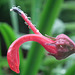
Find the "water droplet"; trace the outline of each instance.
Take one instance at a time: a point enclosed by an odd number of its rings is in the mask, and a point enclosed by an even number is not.
[[[27,22],[23,22],[27,25],[28,25]]]
[[[39,30],[36,31],[39,32]]]
[[[31,17],[28,17],[29,20],[31,20]]]

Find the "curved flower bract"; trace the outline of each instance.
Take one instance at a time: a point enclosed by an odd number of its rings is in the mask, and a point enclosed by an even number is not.
[[[34,41],[39,43],[49,52],[53,54],[56,54],[56,52],[55,48],[56,50],[55,46],[50,45],[46,45],[46,43],[50,44],[48,43],[54,43],[54,41],[48,38],[41,35],[42,36],[35,34],[27,34],[29,35],[25,35],[19,38],[12,43],[8,50],[7,57],[7,58],[9,65],[13,71],[17,72],[18,74],[19,72],[19,50],[18,52],[20,45],[21,47],[21,43],[22,44],[25,42],[30,41]],[[42,39],[42,40],[41,41],[41,39]]]
[[[63,59],[67,57],[71,54],[75,52],[75,45],[73,41],[67,36],[65,34],[61,34],[56,37],[57,38],[47,37],[49,36],[46,37],[42,35],[39,31],[40,30],[37,30],[33,24],[32,24],[30,20],[29,21],[26,15],[25,15],[23,11],[16,7],[12,7],[11,12],[12,10],[18,13],[26,22],[31,29],[35,34],[31,34],[25,35],[19,38],[12,43],[9,48],[7,53],[7,57],[8,63],[11,69],[17,73],[21,72],[19,70],[19,63],[20,65],[19,58],[19,48],[21,45],[22,44],[25,42],[29,41],[33,41],[37,42],[43,46],[49,53],[48,54],[53,56],[57,59],[59,59],[57,60]]]

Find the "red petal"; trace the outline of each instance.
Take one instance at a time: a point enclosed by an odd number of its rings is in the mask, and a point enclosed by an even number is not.
[[[49,46],[50,45],[46,45],[46,43],[53,43],[54,41],[48,38],[41,35],[33,34],[27,34],[29,35],[25,35],[19,38],[13,42],[9,48],[8,52],[7,53],[7,58],[10,68],[17,73],[19,73],[19,63],[20,65],[19,58],[19,48],[22,43],[29,41],[35,41],[39,43],[48,51],[52,53],[56,53],[55,49],[56,48],[51,45]]]
[[[15,71],[17,73],[21,72],[19,71],[19,65],[20,63],[19,63],[19,52],[18,51],[17,48],[14,48],[13,46],[9,48],[8,53],[7,53],[7,60],[8,60],[9,67],[10,66],[11,70]],[[17,47],[17,46],[16,46]]]

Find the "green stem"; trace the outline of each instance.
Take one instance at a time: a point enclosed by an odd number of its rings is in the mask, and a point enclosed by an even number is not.
[[[51,35],[52,27],[55,21],[55,20],[58,16],[60,12],[62,5],[63,0],[58,1],[60,0],[48,0],[43,12],[41,16],[42,16],[39,23],[39,30],[42,34],[46,34],[46,33],[50,35]]]
[[[38,25],[38,23],[40,15],[41,10],[42,0],[32,0],[32,10],[31,8],[32,12],[31,10],[32,23],[36,26]],[[30,32],[31,33],[33,33],[31,29]],[[37,15],[36,16],[36,14],[37,14]]]
[[[43,12],[41,16],[41,18],[39,24],[39,29],[41,33],[45,34],[46,33],[51,35],[51,33],[50,33],[54,22],[58,15],[60,11],[61,5],[63,1],[64,0],[48,0],[46,4]],[[43,47],[41,47],[41,45],[33,43],[33,44],[28,54],[27,58],[27,62],[25,68],[26,66],[25,71],[23,75],[36,75],[38,71],[42,60],[44,55],[44,51],[45,52]],[[36,15],[38,15],[37,13]]]
[[[75,64],[74,64],[66,71],[65,75],[75,75]]]
[[[41,10],[42,0],[33,0],[32,3],[32,20],[33,24],[37,25],[38,23],[38,22],[40,15]],[[36,14],[37,14],[37,15],[36,16]]]
[[[18,24],[19,26],[18,22],[18,18],[16,13],[12,12],[10,14],[12,24],[15,32],[19,32],[18,28],[19,30],[19,28]],[[9,4],[10,2],[10,8],[14,6],[15,4],[15,0],[10,0]]]

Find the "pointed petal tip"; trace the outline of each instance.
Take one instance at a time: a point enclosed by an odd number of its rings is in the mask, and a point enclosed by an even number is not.
[[[19,74],[20,73],[19,68],[20,67],[11,67],[10,65],[11,70]]]
[[[18,68],[17,70],[14,71],[19,74],[20,72]]]
[[[12,48],[13,50],[13,46],[11,49],[11,46],[8,50],[7,55],[8,64],[9,64],[11,70],[12,70],[17,73],[20,73],[19,68],[19,57],[16,58],[18,59],[15,58],[18,54],[13,55],[15,54],[11,54],[13,53]],[[16,55],[16,56],[15,57],[15,55]]]

